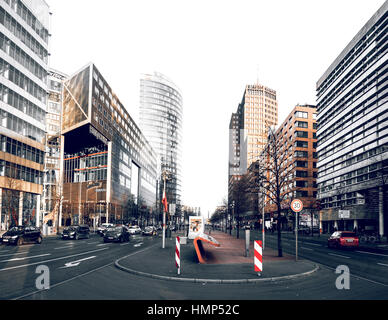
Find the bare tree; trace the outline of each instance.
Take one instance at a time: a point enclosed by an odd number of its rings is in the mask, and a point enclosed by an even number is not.
[[[249,184],[247,175],[243,175],[237,180],[233,184],[231,194],[231,198],[234,204],[234,217],[233,217],[236,221],[236,232],[237,238],[239,238],[240,220],[242,212],[243,214],[247,210],[248,206]]]
[[[14,203],[14,199],[18,199],[16,193],[18,194],[21,187],[21,181],[15,178],[14,177],[15,172],[12,172],[17,168],[11,169],[13,168],[7,168],[9,169],[6,176],[3,177],[4,186],[3,190],[2,199],[2,208],[5,213],[5,219],[4,223],[6,229],[10,227],[13,223],[18,225],[18,213],[17,211],[19,207],[19,203]]]
[[[276,133],[273,128],[269,127],[268,130],[268,140],[262,154],[262,164],[260,172],[261,192],[264,193],[264,197],[268,198],[276,208],[277,214],[277,228],[278,250],[278,256],[282,258],[281,222],[282,220],[282,206],[288,198],[289,193],[287,191],[292,180],[292,174],[293,168],[288,163],[288,155],[286,150],[283,150],[283,146],[276,135]]]

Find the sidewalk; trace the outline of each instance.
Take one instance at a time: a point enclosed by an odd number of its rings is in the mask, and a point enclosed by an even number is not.
[[[242,239],[236,239],[222,232],[213,231],[211,235],[222,245],[218,248],[205,244],[204,245],[207,260],[207,264],[199,264],[193,244],[190,239],[186,245],[181,245],[181,274],[177,275],[177,269],[175,265],[175,233],[172,239],[166,238],[166,245],[164,249],[162,247],[162,241],[160,237],[155,238],[155,245],[117,260],[114,264],[121,270],[139,275],[166,280],[201,282],[234,283],[265,281],[272,281],[292,278],[309,275],[318,269],[317,265],[305,260],[295,261],[293,256],[286,254],[282,257],[277,257],[277,252],[267,247],[263,252],[263,271],[260,277],[254,270],[253,243],[249,251],[249,257],[245,257],[244,253],[245,249],[245,241]]]

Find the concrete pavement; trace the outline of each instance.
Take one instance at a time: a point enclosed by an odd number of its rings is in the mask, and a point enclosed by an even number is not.
[[[237,239],[219,231],[214,231],[210,234],[222,245],[219,248],[204,244],[207,260],[207,264],[199,264],[192,241],[188,240],[187,245],[181,245],[181,274],[177,275],[177,269],[175,265],[175,236],[178,234],[173,234],[173,238],[167,238],[165,249],[162,248],[162,244],[154,246],[149,249],[134,256],[123,257],[115,261],[115,266],[124,271],[139,275],[160,279],[177,281],[200,282],[227,283],[239,283],[269,281],[288,279],[304,276],[308,276],[318,270],[318,266],[310,261],[304,260],[295,261],[294,256],[286,254],[282,257],[277,257],[277,251],[266,247],[263,252],[263,271],[260,276],[254,271],[253,243],[250,244],[249,257],[245,257],[245,241],[242,239]]]

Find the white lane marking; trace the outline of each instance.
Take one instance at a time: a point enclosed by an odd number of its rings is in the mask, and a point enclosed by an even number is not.
[[[388,267],[388,264],[378,263],[376,264]]]
[[[97,256],[93,256],[89,257],[78,260],[66,263],[65,262],[65,266],[58,268],[60,269],[64,268],[68,268],[77,266],[83,261],[95,258]]]
[[[135,244],[134,247],[139,247],[144,243],[142,242]]]
[[[385,287],[388,287],[388,285],[387,284],[372,280],[368,279],[358,275],[350,274],[350,276],[355,278],[364,280],[372,283],[381,285]],[[319,264],[326,268],[333,271],[336,271],[336,269],[324,264],[321,263]]]
[[[127,243],[120,244],[120,246],[129,245],[130,243],[129,242]]]
[[[74,248],[74,246],[72,245],[68,245],[66,246],[54,248],[54,250],[64,249],[69,248]]]
[[[78,275],[74,277],[55,284],[54,285],[50,285],[50,289],[52,289],[63,284],[70,282],[83,276],[85,276],[92,273],[112,265],[115,262],[111,262],[105,265]],[[139,253],[143,252],[152,248],[160,244],[156,244],[154,245],[126,256],[121,258],[117,260],[116,261],[132,256]],[[19,297],[14,298],[11,300],[18,300],[38,293],[42,293],[43,290],[38,290],[33,292],[32,292]]]
[[[38,262],[34,263],[28,264],[12,267],[0,269],[0,272],[19,268],[26,267],[34,265],[41,264],[49,262],[61,260],[74,257],[76,256],[85,255],[91,253],[100,251],[108,249],[109,248],[103,248],[95,250],[94,250],[82,253],[72,255],[63,257],[57,258],[52,259]]]
[[[104,246],[106,246],[110,244],[108,243],[105,243],[97,245],[97,247]]]
[[[97,241],[95,242],[87,242],[88,246],[90,244],[95,244],[100,242]]]
[[[375,255],[379,256],[383,256],[388,257],[388,255],[384,254],[375,253],[363,251],[355,251],[357,252],[365,254]]]
[[[328,255],[330,255],[344,258],[348,259],[352,259],[349,257],[345,256],[332,253],[328,253]]]
[[[16,255],[20,255],[25,254],[30,252],[28,251],[24,251],[26,252],[20,252],[8,254],[2,255],[0,255],[0,257],[12,256]]]
[[[311,248],[309,248],[301,246],[302,249],[313,251],[313,249]]]
[[[1,262],[6,262],[19,261],[28,259],[32,259],[32,258],[45,256],[52,255],[50,254],[40,254],[42,255],[30,256],[29,256],[21,258],[16,258],[5,260],[0,261]]]
[[[321,244],[312,243],[308,242],[304,242],[304,244],[312,245],[317,246],[324,246]]]

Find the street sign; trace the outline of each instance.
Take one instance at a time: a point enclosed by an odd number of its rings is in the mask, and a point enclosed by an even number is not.
[[[295,259],[297,262],[298,258],[298,223],[299,225],[298,217],[298,213],[302,211],[303,209],[303,203],[302,201],[298,199],[294,199],[291,203],[291,209],[296,213],[295,226]]]
[[[302,201],[298,199],[294,199],[291,203],[291,209],[295,212],[299,212],[303,210],[303,203]]]
[[[339,210],[339,211],[338,215],[340,219],[349,219],[350,217],[350,210]]]

